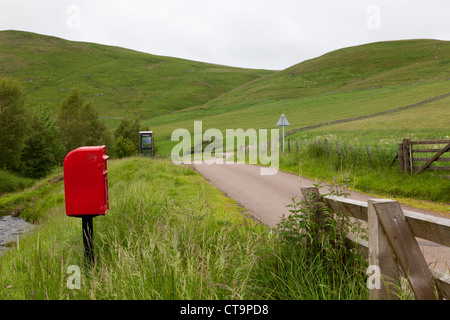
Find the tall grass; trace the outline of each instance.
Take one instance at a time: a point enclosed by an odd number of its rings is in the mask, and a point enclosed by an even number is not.
[[[177,199],[168,195],[156,196],[154,192],[146,193],[149,184],[142,183],[123,190],[127,197],[116,203],[117,213],[99,226],[97,246],[101,252],[91,282],[96,298],[111,299],[241,299],[245,294],[248,283],[248,275],[254,262],[255,247],[258,237],[252,236],[251,230],[247,230],[242,220],[234,222],[224,220],[214,214],[215,209],[209,201],[193,203],[179,203]]]
[[[312,198],[297,202],[292,199],[292,204],[288,206],[291,213],[288,217],[284,217],[279,224],[278,234],[279,238],[279,248],[293,258],[283,257],[283,261],[279,261],[283,270],[287,266],[291,271],[296,270],[292,263],[302,265],[302,272],[294,275],[299,279],[303,287],[278,286],[285,281],[274,281],[273,286],[286,295],[290,295],[299,299],[306,297],[314,297],[314,299],[367,299],[368,291],[365,285],[365,276],[363,271],[367,266],[367,262],[353,249],[349,249],[345,243],[345,238],[350,231],[355,234],[356,230],[360,237],[367,238],[364,231],[347,217],[333,212],[325,206],[318,205]],[[345,196],[345,193],[337,193],[335,188],[330,188],[330,193],[339,196]],[[293,274],[282,272],[279,280],[283,280],[283,276]]]
[[[341,265],[340,261],[313,257],[300,247],[286,242],[276,228],[272,230],[249,219],[235,203],[209,184],[190,168],[171,165],[166,160],[124,159],[109,162],[109,173],[111,210],[106,216],[94,218],[95,260],[93,266],[84,262],[80,219],[65,217],[64,204],[60,199],[63,193],[62,182],[53,185],[33,203],[29,202],[38,217],[38,225],[34,232],[20,239],[15,248],[8,250],[0,260],[0,295],[1,299],[181,299],[363,299],[369,297],[364,280],[356,269]],[[68,267],[74,265],[80,267],[80,289],[69,289],[67,282],[70,276]],[[12,202],[21,197],[11,197]]]
[[[327,137],[328,153],[325,148],[325,139],[322,137],[317,139],[299,140],[299,153],[296,149],[296,144],[291,142],[291,153],[287,152],[280,158],[280,167],[285,170],[297,173],[301,172],[304,176],[330,182],[336,179],[347,184],[354,189],[366,192],[374,193],[390,197],[404,197],[441,203],[450,203],[450,180],[439,177],[439,173],[433,172],[424,172],[418,175],[399,173],[398,160],[391,163],[397,153],[397,144],[392,140],[375,143],[371,141],[365,141],[361,139],[345,140],[339,140],[336,148],[336,138]],[[370,160],[368,154],[367,145],[370,145]]]

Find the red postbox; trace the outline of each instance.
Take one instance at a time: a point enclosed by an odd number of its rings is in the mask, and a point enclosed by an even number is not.
[[[107,169],[107,159],[109,158],[106,154],[106,146],[96,146],[94,147],[81,147],[72,151],[65,157],[64,164],[64,179],[65,193],[66,215],[71,216],[79,217],[105,215],[108,211],[109,207]]]

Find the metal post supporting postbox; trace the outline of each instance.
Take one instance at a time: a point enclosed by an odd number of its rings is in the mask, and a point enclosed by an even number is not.
[[[91,264],[94,262],[94,248],[93,227],[93,217],[91,216],[84,216],[86,217],[82,217],[82,225],[83,239],[83,243],[85,251],[85,258],[88,263]]]

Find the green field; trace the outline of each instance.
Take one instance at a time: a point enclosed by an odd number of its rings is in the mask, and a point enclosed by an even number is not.
[[[291,125],[287,130],[295,129],[328,122],[376,113],[403,107],[441,95],[449,92],[448,81],[437,81],[437,82],[380,88],[368,90],[355,90],[310,97],[239,104],[222,108],[215,108],[201,107],[161,116],[144,121],[145,124],[153,129],[159,142],[160,152],[168,154],[174,144],[170,142],[171,132],[177,128],[193,129],[193,120],[203,120],[203,128],[216,128],[222,130],[229,128],[241,128],[245,130],[249,128],[276,128],[276,124],[281,113],[285,114]],[[396,122],[390,121],[390,127],[385,127],[385,121],[375,119],[391,118],[389,115],[364,120],[367,124],[375,121],[368,127],[377,132],[375,139],[383,139],[385,134],[393,137],[392,127],[404,129],[394,137],[400,140],[412,133],[430,137],[442,136],[448,134],[448,97],[433,102],[415,107],[396,113]],[[351,124],[345,123],[339,128],[351,128]],[[420,122],[415,121],[420,116]],[[431,107],[433,111],[428,113]]]

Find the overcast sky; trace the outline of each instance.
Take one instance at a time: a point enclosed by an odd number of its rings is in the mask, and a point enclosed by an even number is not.
[[[0,30],[20,30],[55,36],[70,40],[93,42],[123,47],[159,55],[169,56],[233,66],[279,70],[340,48],[378,41],[420,38],[450,40],[450,0],[246,0],[80,0],[0,0]]]

